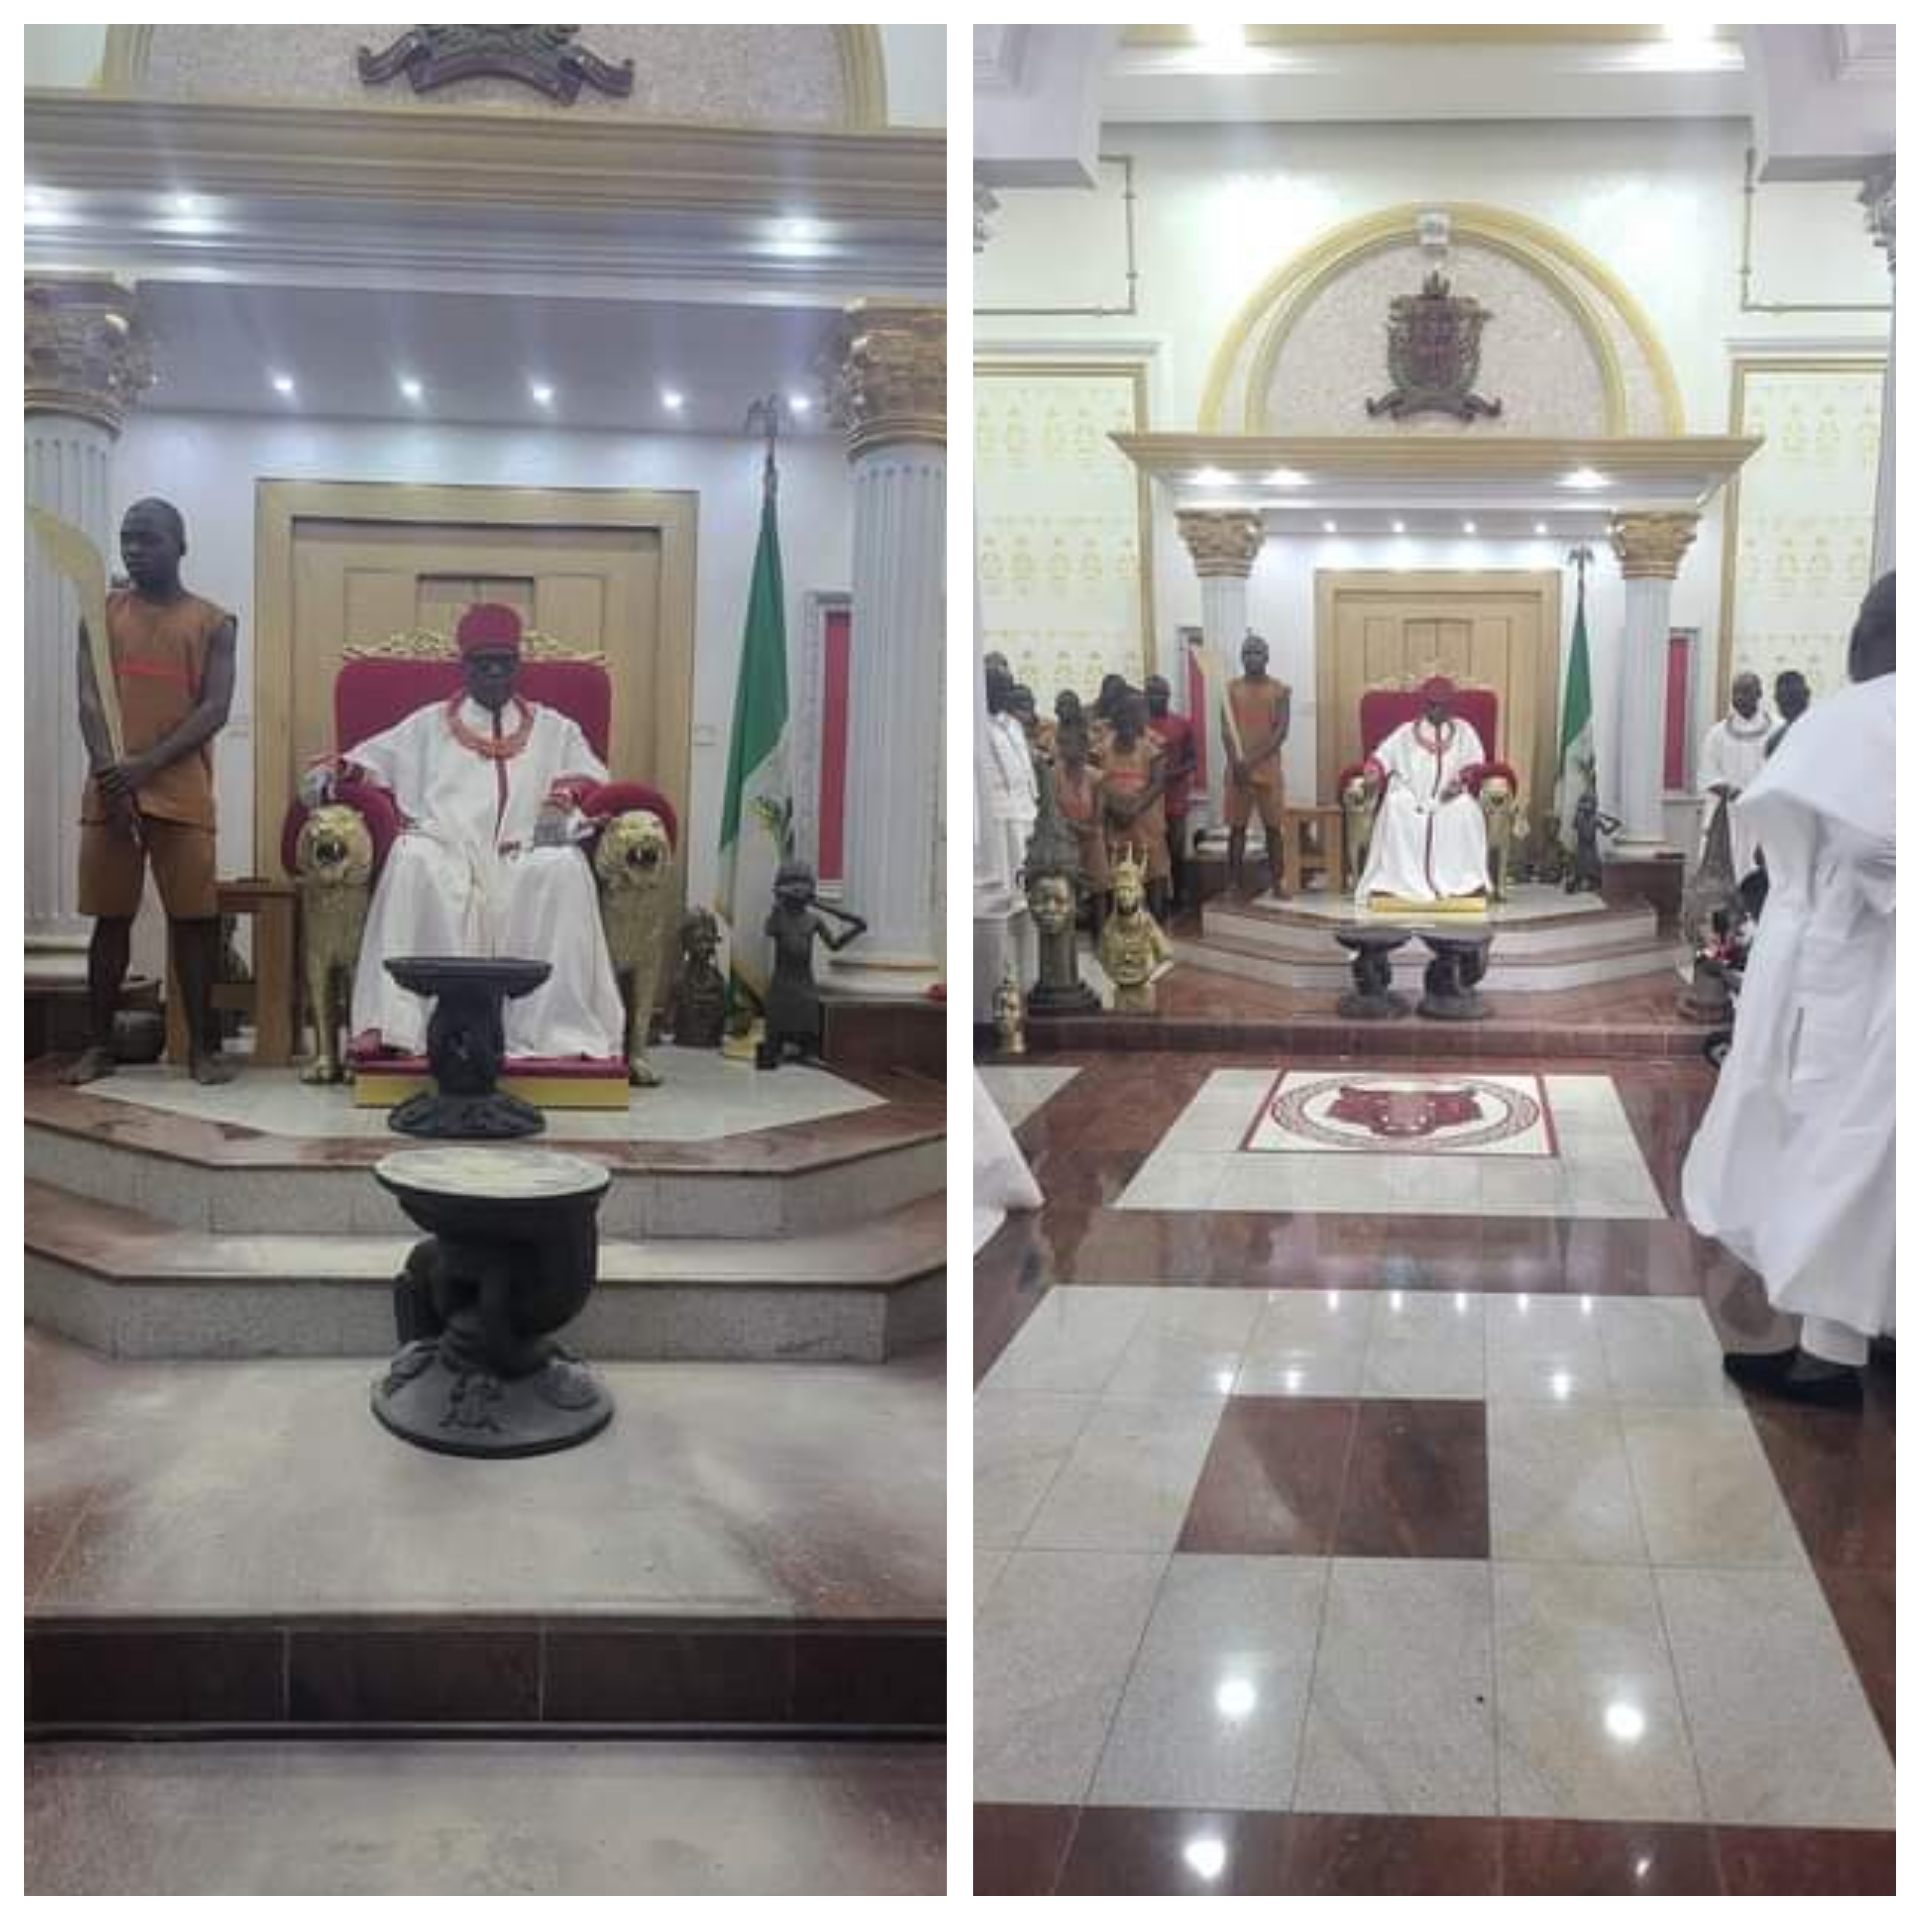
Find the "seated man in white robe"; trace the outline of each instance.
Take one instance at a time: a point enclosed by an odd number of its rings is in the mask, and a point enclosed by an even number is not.
[[[430,1004],[393,981],[384,962],[410,956],[537,959],[553,968],[543,986],[504,1005],[505,1039],[509,1055],[609,1059],[622,1053],[622,1002],[603,933],[592,867],[579,845],[578,793],[607,779],[606,769],[573,719],[517,695],[521,622],[510,607],[478,604],[463,615],[457,635],[465,686],[449,702],[436,701],[348,751],[344,767],[316,767],[301,787],[309,806],[329,796],[337,779],[357,772],[391,791],[403,821],[373,892],[353,989],[351,1025],[357,1043],[405,1053],[424,1052]]]
[[[1486,751],[1474,728],[1451,711],[1458,691],[1449,679],[1435,676],[1420,689],[1426,709],[1420,718],[1404,723],[1385,738],[1367,762],[1368,776],[1383,786],[1366,865],[1356,889],[1356,904],[1364,910],[1380,895],[1394,902],[1428,905],[1486,895],[1489,886],[1485,821],[1470,785],[1471,777],[1486,761]]]
[[[1867,595],[1851,640],[1848,687],[1798,721],[1734,808],[1765,847],[1769,887],[1746,966],[1731,1049],[1682,1174],[1684,1209],[1695,1230],[1718,1239],[1759,1274],[1774,1308],[1801,1317],[1797,1343],[1772,1352],[1728,1354],[1725,1371],[1744,1386],[1815,1404],[1860,1405],[1869,1339],[1894,1330],[1896,1152],[1895,575],[1887,573]]]
[[[1730,712],[1711,727],[1702,741],[1696,784],[1701,800],[1700,856],[1704,857],[1714,816],[1723,801],[1730,808],[1729,823],[1734,882],[1738,883],[1754,866],[1755,839],[1752,827],[1734,803],[1758,775],[1767,758],[1767,744],[1776,724],[1762,705],[1762,683],[1759,674],[1749,671],[1737,674],[1730,687]]]

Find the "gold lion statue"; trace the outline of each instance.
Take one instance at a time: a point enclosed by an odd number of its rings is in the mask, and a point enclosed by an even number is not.
[[[615,816],[601,832],[593,854],[604,933],[626,1014],[626,1053],[630,1085],[659,1086],[660,1076],[647,1057],[646,1049],[662,971],[668,926],[678,919],[672,887],[673,846],[663,820],[652,811],[640,809]]]
[[[1524,846],[1527,828],[1513,781],[1502,773],[1489,773],[1479,787],[1479,802],[1485,824],[1490,897],[1501,902],[1510,898],[1516,845]]]
[[[371,836],[361,814],[349,805],[327,804],[313,810],[302,825],[297,841],[295,869],[301,904],[304,978],[316,1033],[316,1055],[300,1076],[309,1084],[337,1084],[345,1078],[337,1035],[349,1012],[353,982],[369,906],[374,852]]]

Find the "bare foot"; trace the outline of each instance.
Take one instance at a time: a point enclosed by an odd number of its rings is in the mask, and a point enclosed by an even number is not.
[[[235,1077],[236,1069],[218,1053],[193,1055],[189,1061],[189,1074],[195,1083],[205,1086],[216,1086],[230,1083]]]
[[[118,1064],[110,1049],[90,1045],[61,1075],[64,1085],[80,1086],[115,1073]]]

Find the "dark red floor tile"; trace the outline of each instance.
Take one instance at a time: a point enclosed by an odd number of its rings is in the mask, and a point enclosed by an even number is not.
[[[1492,1895],[1500,1890],[1500,1823],[1494,1819],[1310,1814],[1293,1816],[1285,1889],[1290,1895]]]
[[[1480,1402],[1364,1400],[1360,1404],[1333,1551],[1338,1555],[1434,1558],[1485,1558],[1489,1555],[1488,1480],[1485,1406]]]
[[[1063,1894],[1150,1895],[1273,1894],[1282,1891],[1289,1823],[1286,1815],[1242,1812],[1202,1812],[1155,1809],[1087,1808],[1082,1814],[1056,1890]]]
[[[1748,1396],[1748,1410],[1810,1557],[1816,1565],[1890,1569],[1894,1564],[1895,1522],[1894,1454],[1890,1436],[1871,1407],[1865,1413],[1782,1403],[1757,1394]]]
[[[1704,1826],[1510,1819],[1502,1824],[1503,1893],[1541,1895],[1715,1895],[1721,1891],[1712,1830]]]
[[[1858,1896],[1892,1895],[1895,1890],[1895,1844],[1892,1832],[1721,1827],[1714,1831],[1724,1888],[1729,1895]]]
[[[982,1896],[1048,1895],[1053,1892],[1082,1810],[1073,1806],[979,1804],[974,1807],[973,1892]]]
[[[1331,1552],[1356,1416],[1356,1403],[1347,1400],[1236,1397],[1227,1404],[1189,1507],[1177,1550],[1195,1553],[1324,1555]]]
[[[1891,1752],[1895,1738],[1895,1576],[1892,1570],[1842,1568],[1816,1567],[1823,1591]]]

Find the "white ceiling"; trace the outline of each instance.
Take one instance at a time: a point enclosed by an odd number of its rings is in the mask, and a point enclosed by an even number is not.
[[[699,305],[150,281],[141,290],[141,311],[154,337],[158,380],[143,409],[570,428],[739,433],[750,402],[771,392],[807,394],[814,405],[797,430],[829,433],[814,363],[838,316],[828,308]],[[397,385],[404,375],[424,384],[421,403],[408,402]],[[554,386],[553,404],[542,407],[529,393],[536,379]],[[664,407],[659,393],[670,386],[686,397],[678,416]],[[297,383],[291,398],[275,392],[271,376],[284,371]]]

